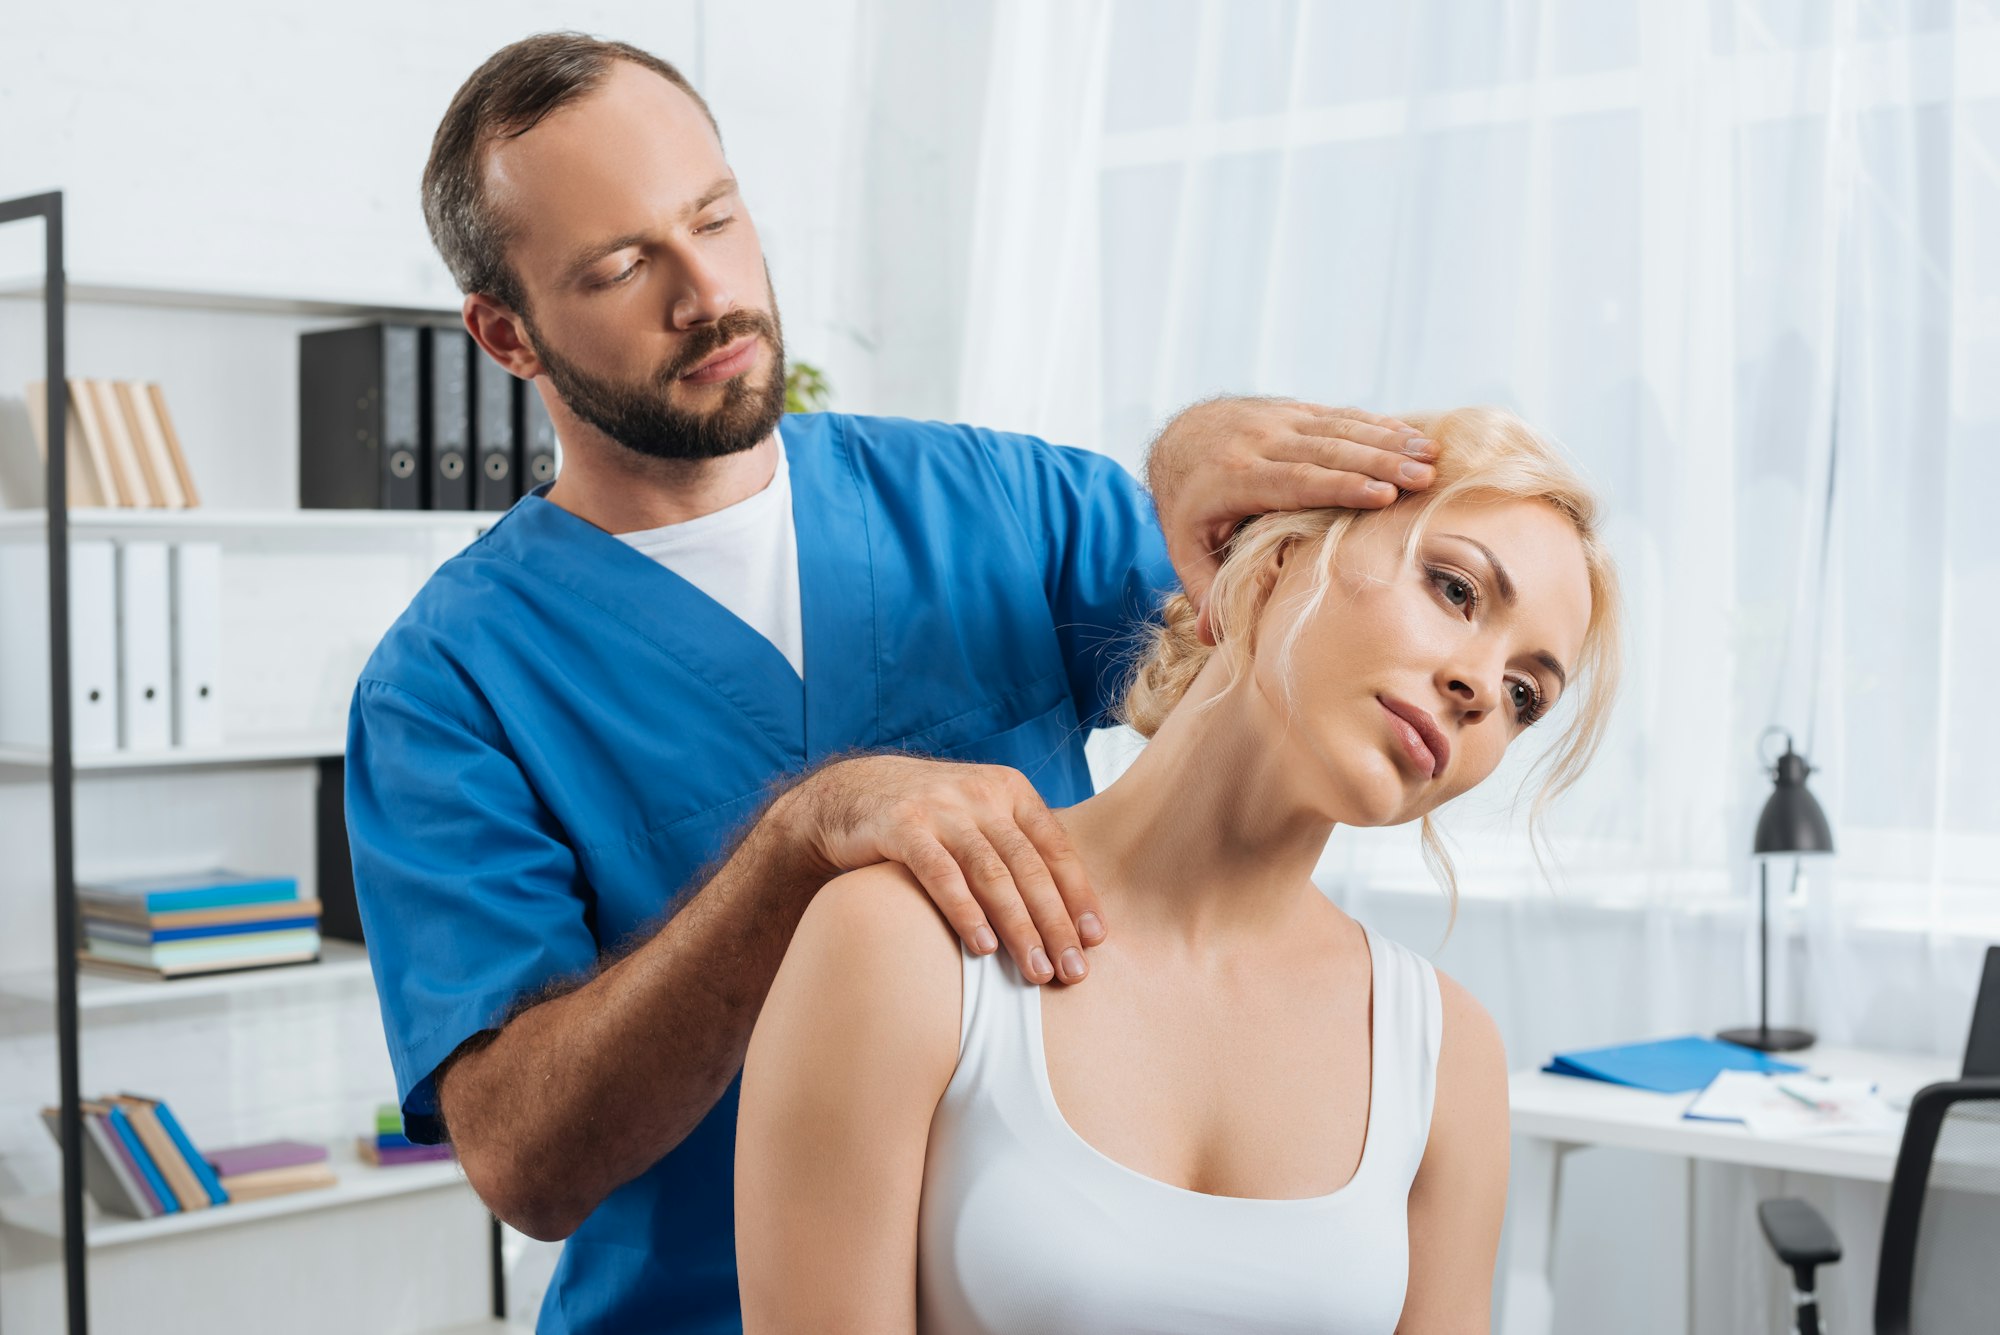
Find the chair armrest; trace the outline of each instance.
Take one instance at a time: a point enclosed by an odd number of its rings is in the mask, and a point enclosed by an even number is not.
[[[1838,1239],[1822,1216],[1808,1201],[1787,1198],[1761,1201],[1758,1207],[1758,1217],[1766,1238],[1781,1261],[1807,1274],[1812,1266],[1840,1261],[1842,1253]]]

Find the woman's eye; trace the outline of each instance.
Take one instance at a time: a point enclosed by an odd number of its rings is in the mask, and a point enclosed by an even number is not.
[[[1540,716],[1542,711],[1539,693],[1533,682],[1526,680],[1517,680],[1512,684],[1518,719],[1524,724],[1533,724]]]
[[[1446,599],[1453,607],[1468,608],[1477,605],[1477,591],[1467,580],[1442,570],[1434,570],[1429,573],[1433,581],[1443,592]]]

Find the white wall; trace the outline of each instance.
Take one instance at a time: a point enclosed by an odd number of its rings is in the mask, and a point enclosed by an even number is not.
[[[430,244],[417,200],[420,175],[438,119],[461,81],[496,48],[530,33],[568,27],[631,42],[679,64],[709,99],[766,245],[793,353],[829,370],[840,408],[940,416],[952,405],[975,119],[983,90],[982,40],[991,0],[945,6],[909,0],[527,4],[522,0],[412,7],[374,0],[328,8],[207,0],[195,7],[90,0],[73,4],[0,8],[0,124],[9,128],[0,166],[0,199],[56,188],[64,190],[71,280],[455,309],[460,299]],[[0,235],[0,278],[39,271],[39,243],[28,227]]]

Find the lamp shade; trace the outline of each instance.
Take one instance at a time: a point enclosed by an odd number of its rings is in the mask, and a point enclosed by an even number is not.
[[[1804,784],[1811,769],[1804,758],[1793,751],[1788,737],[1785,753],[1778,759],[1772,773],[1776,785],[1761,814],[1755,832],[1753,854],[1802,853],[1832,853],[1833,845],[1830,829],[1821,807]]]

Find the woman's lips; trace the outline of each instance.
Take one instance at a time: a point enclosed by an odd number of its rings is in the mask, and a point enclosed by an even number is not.
[[[759,339],[754,335],[746,335],[680,378],[683,382],[693,384],[710,384],[731,378],[750,369],[755,360]]]
[[[1449,757],[1449,746],[1430,719],[1420,709],[1400,701],[1392,702],[1377,697],[1405,754],[1421,777],[1434,779],[1441,774]]]

